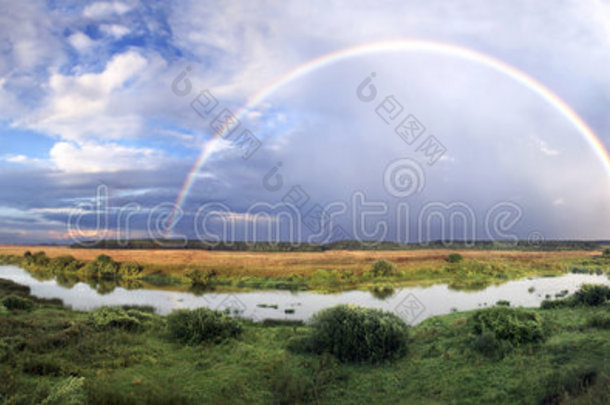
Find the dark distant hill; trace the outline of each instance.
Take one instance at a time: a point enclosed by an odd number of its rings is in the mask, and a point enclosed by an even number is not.
[[[253,243],[241,241],[237,242],[223,242],[216,244],[193,240],[188,241],[135,239],[126,241],[107,240],[91,241],[73,244],[71,248],[106,249],[192,249],[226,251],[254,251],[317,252],[331,250],[406,250],[429,249],[466,250],[512,250],[535,251],[586,250],[599,250],[602,246],[610,244],[608,241],[545,241],[534,243],[526,241],[511,242],[491,241],[477,241],[473,243],[458,241],[449,243],[440,241],[434,241],[423,244],[407,244],[388,241],[378,242],[371,242],[352,240],[346,240],[323,244],[301,243],[294,245],[288,242],[273,243],[269,242],[259,242]]]

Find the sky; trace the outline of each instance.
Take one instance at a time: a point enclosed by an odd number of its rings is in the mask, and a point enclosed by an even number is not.
[[[610,239],[610,179],[603,161],[574,122],[540,93],[482,60],[492,60],[527,76],[556,95],[587,124],[605,147],[610,147],[610,116],[606,111],[610,98],[610,2],[593,0],[548,2],[532,1],[256,1],[0,1],[0,243],[67,243],[101,238],[123,240],[129,238],[325,242],[341,239],[405,241],[495,239],[499,240]],[[315,64],[310,61],[358,47],[363,50]]]

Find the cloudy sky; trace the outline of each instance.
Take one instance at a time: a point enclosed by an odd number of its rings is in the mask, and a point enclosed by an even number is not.
[[[610,3],[596,0],[553,2],[501,0],[497,1],[132,1],[0,1],[0,243],[71,243],[74,239],[142,237],[257,239],[273,238],[330,240],[344,237],[409,241],[444,238],[512,239],[610,238],[610,184],[604,163],[572,119],[530,87],[483,61],[486,56],[525,74],[554,93],[586,123],[606,147],[610,146],[610,74]],[[297,70],[309,61],[348,49],[360,49],[305,69]],[[417,40],[428,45],[415,49],[384,47],[378,43],[412,43]],[[239,126],[217,124],[227,112],[239,119]],[[413,131],[399,135],[395,129],[403,121]],[[190,177],[203,150],[208,154]],[[463,58],[468,51],[482,57]]]

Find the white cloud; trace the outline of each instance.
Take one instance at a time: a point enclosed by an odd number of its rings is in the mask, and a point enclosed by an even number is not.
[[[33,167],[41,167],[49,165],[45,160],[36,158],[29,157],[25,155],[21,154],[6,154],[1,157],[1,159],[8,163]]]
[[[72,46],[76,49],[81,52],[85,51],[92,47],[95,43],[95,41],[85,34],[81,32],[76,32],[68,37],[68,40]]]
[[[44,107],[25,122],[30,127],[48,133],[57,135],[64,139],[79,140],[95,137],[104,138],[118,138],[136,135],[141,128],[141,117],[133,111],[133,104],[123,109],[130,82],[137,81],[139,75],[148,65],[147,60],[136,51],[130,51],[114,56],[107,64],[105,70],[99,73],[88,73],[75,76],[71,76],[55,73],[49,78],[49,93]]]
[[[50,151],[50,158],[56,168],[64,172],[81,173],[112,172],[127,170],[143,170],[155,168],[163,162],[164,158],[162,154],[152,149],[127,147],[113,143],[105,144],[101,144],[89,142],[79,145],[68,142],[57,142]]]
[[[130,33],[130,29],[124,26],[125,25],[113,24],[101,24],[99,27],[102,32],[115,38],[118,39]]]
[[[84,9],[83,14],[86,17],[94,19],[99,19],[109,17],[116,14],[120,15],[124,14],[132,8],[130,6],[124,3],[118,2],[96,2],[91,4]]]

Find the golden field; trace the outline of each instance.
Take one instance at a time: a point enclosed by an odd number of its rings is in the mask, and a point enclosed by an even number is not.
[[[32,252],[43,251],[51,258],[66,255],[71,255],[80,260],[86,261],[91,260],[102,254],[108,255],[118,262],[133,262],[141,264],[150,269],[157,269],[166,273],[181,273],[185,268],[196,267],[205,270],[215,270],[219,275],[234,276],[280,277],[292,274],[309,275],[318,269],[335,270],[350,270],[358,274],[370,267],[371,263],[379,259],[384,259],[394,262],[402,271],[410,272],[442,266],[448,254],[454,252],[459,253],[466,259],[489,263],[512,262],[519,266],[547,268],[557,267],[563,263],[600,255],[597,251],[566,251],[544,252],[471,250],[420,250],[398,251],[337,251],[315,252],[239,252],[192,250],[120,250],[98,249],[76,249],[58,246],[34,246],[0,245],[0,255],[21,255],[28,250]]]

